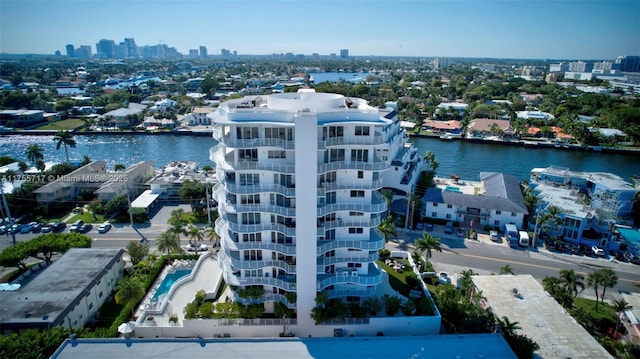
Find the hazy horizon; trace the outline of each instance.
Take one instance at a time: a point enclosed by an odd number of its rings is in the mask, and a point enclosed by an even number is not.
[[[101,39],[110,39],[118,43],[131,36],[138,46],[164,43],[187,56],[190,49],[206,46],[210,55],[218,55],[223,48],[245,55],[264,55],[284,53],[329,55],[348,48],[350,56],[383,56],[495,58],[524,59],[613,59],[621,55],[640,55],[640,0],[582,1],[542,1],[522,0],[485,1],[401,0],[393,1],[371,0],[324,1],[294,0],[269,1],[139,0],[110,0],[106,1],[72,0],[0,0],[0,54],[53,54],[58,51],[65,55],[65,44],[89,45],[95,55],[97,42]]]

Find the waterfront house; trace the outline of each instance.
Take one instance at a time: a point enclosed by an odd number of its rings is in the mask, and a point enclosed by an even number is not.
[[[62,202],[74,200],[80,193],[82,189],[95,190],[99,188],[107,181],[106,170],[106,161],[92,161],[92,162],[75,170],[69,174],[60,177],[33,191],[36,196],[37,203],[51,204],[58,202]]]
[[[437,120],[461,119],[465,112],[468,108],[468,104],[464,103],[452,102],[441,102],[437,107],[434,114],[434,118]]]
[[[144,188],[144,183],[154,175],[154,163],[150,161],[142,161],[130,166],[121,172],[110,172],[107,176],[107,181],[94,192],[100,202],[104,203],[120,195],[135,196],[141,193]]]
[[[467,137],[472,138],[484,138],[492,136],[500,138],[509,138],[513,137],[515,133],[510,120],[493,119],[483,118],[476,118],[471,121],[467,127]]]
[[[429,120],[425,120],[422,124],[422,128],[425,130],[429,130],[435,133],[443,133],[460,134],[461,130],[461,122],[457,120],[439,121]]]
[[[480,182],[461,181],[455,178],[451,180],[440,178],[435,179],[436,187],[428,189],[422,199],[421,214],[426,218],[459,223],[463,227],[469,227],[480,229],[485,227],[496,228],[501,228],[506,224],[514,224],[518,229],[523,228],[524,216],[528,214],[518,179],[514,176],[492,172],[480,172]]]
[[[207,116],[212,113],[215,109],[211,107],[194,107],[191,113],[186,116],[183,120],[183,124],[192,126],[203,125],[211,125],[211,119]]]
[[[634,185],[611,173],[571,171],[567,168],[551,166],[546,168],[535,168],[531,170],[530,184],[538,200],[537,215],[534,220],[548,212],[551,205],[559,210],[557,221],[552,225],[545,225],[540,229],[554,236],[558,237],[575,244],[582,243],[617,249],[621,243],[611,241],[613,224],[624,224],[629,225],[633,223],[632,212],[634,199],[638,190]]]
[[[44,122],[44,111],[38,110],[0,110],[0,124],[4,126],[22,128],[39,123]]]
[[[130,128],[134,126],[138,123],[138,117],[143,113],[147,106],[141,104],[133,103],[129,103],[127,108],[121,108],[107,112],[100,119],[104,122],[105,126],[115,128]]]

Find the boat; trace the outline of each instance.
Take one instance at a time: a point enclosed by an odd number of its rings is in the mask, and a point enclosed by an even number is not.
[[[440,139],[447,141],[452,141],[454,136],[449,133],[445,133],[445,134],[440,135]]]

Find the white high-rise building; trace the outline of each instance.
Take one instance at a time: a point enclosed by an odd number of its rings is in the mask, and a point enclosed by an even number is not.
[[[324,292],[330,298],[357,300],[375,295],[377,286],[383,279],[382,271],[375,262],[385,243],[382,233],[377,229],[387,209],[386,199],[378,191],[384,187],[394,187],[402,193],[412,190],[419,176],[422,159],[409,143],[394,109],[380,110],[369,105],[361,99],[303,89],[296,93],[283,93],[264,96],[251,96],[225,102],[209,116],[214,124],[214,138],[220,143],[210,150],[210,159],[215,162],[219,183],[213,191],[221,215],[216,222],[216,231],[221,239],[220,261],[225,282],[235,291],[233,300],[243,303],[264,303],[266,312],[273,312],[278,302],[297,311],[297,328],[309,328],[315,325],[310,315],[318,292]],[[393,176],[385,178],[385,172],[392,172]]]

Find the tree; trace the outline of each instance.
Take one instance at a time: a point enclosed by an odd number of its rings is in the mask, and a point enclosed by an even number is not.
[[[385,241],[386,242],[388,242],[390,237],[392,236],[397,238],[397,236],[395,224],[392,217],[391,216],[387,216],[378,226],[378,230],[383,234]]]
[[[68,164],[70,162],[69,157],[68,151],[68,147],[75,148],[76,146],[76,142],[73,135],[70,131],[59,130],[53,138],[56,143],[56,150],[59,150],[61,146],[64,146],[66,156]]]
[[[515,274],[512,268],[508,264],[500,268],[500,270],[499,274],[502,275],[509,274],[513,275]]]
[[[187,236],[188,235],[187,230],[187,221],[183,217],[185,213],[184,209],[179,208],[171,212],[171,216],[168,222],[172,227],[168,230],[175,234],[177,238],[178,243],[180,243],[180,234]]]
[[[39,159],[35,161],[35,165],[36,169],[43,173],[44,169],[45,171],[46,165],[43,159]]]
[[[119,163],[114,165],[114,171],[117,172],[124,171],[126,167],[125,166],[125,165]]]
[[[126,248],[129,254],[131,261],[134,266],[144,259],[149,253],[149,248],[147,245],[143,244],[138,241],[130,241]]]
[[[601,271],[600,273],[599,269],[588,274],[586,278],[586,285],[590,287],[593,287],[595,292],[596,302],[595,310],[597,311],[598,310],[598,306],[599,300],[598,302],[599,294],[598,290],[601,280]]]
[[[202,229],[200,227],[192,225],[187,231],[187,235],[189,236],[189,243],[192,244],[203,241],[204,237],[204,233]]]
[[[173,251],[180,247],[179,240],[177,236],[174,232],[170,231],[165,231],[159,235],[157,239],[158,245],[158,251],[162,252],[166,250],[168,256],[172,250]]]
[[[633,308],[629,303],[627,303],[625,299],[621,298],[622,299],[617,299],[613,300],[612,305],[613,303],[613,309],[615,310],[617,319],[616,326],[613,338],[616,339],[617,335],[618,328],[620,324],[620,317],[621,313],[627,310],[629,310]]]
[[[425,258],[428,263],[432,254],[432,249],[438,252],[442,252],[440,240],[439,238],[431,236],[431,235],[425,232],[422,238],[416,240],[415,252],[416,251],[422,254],[426,254]]]
[[[584,291],[584,285],[582,281],[584,280],[584,276],[575,273],[575,271],[571,269],[563,269],[558,273],[560,274],[559,279],[559,283],[560,287],[572,293],[575,298],[578,293],[578,287],[581,287]]]
[[[602,268],[602,269],[597,270],[601,272],[600,277],[600,283],[603,287],[601,299],[601,302],[604,303],[604,298],[607,288],[613,287],[617,284],[618,278],[617,274],[612,269],[608,268]]]
[[[144,288],[142,284],[137,278],[133,277],[123,277],[118,283],[116,287],[115,300],[117,304],[131,305],[132,315],[133,317],[135,313],[135,307],[137,303],[141,300],[145,293]]]
[[[42,148],[36,144],[31,144],[27,147],[26,151],[26,155],[28,160],[35,166],[36,166],[37,161],[42,160],[44,157],[43,152],[43,148]]]

